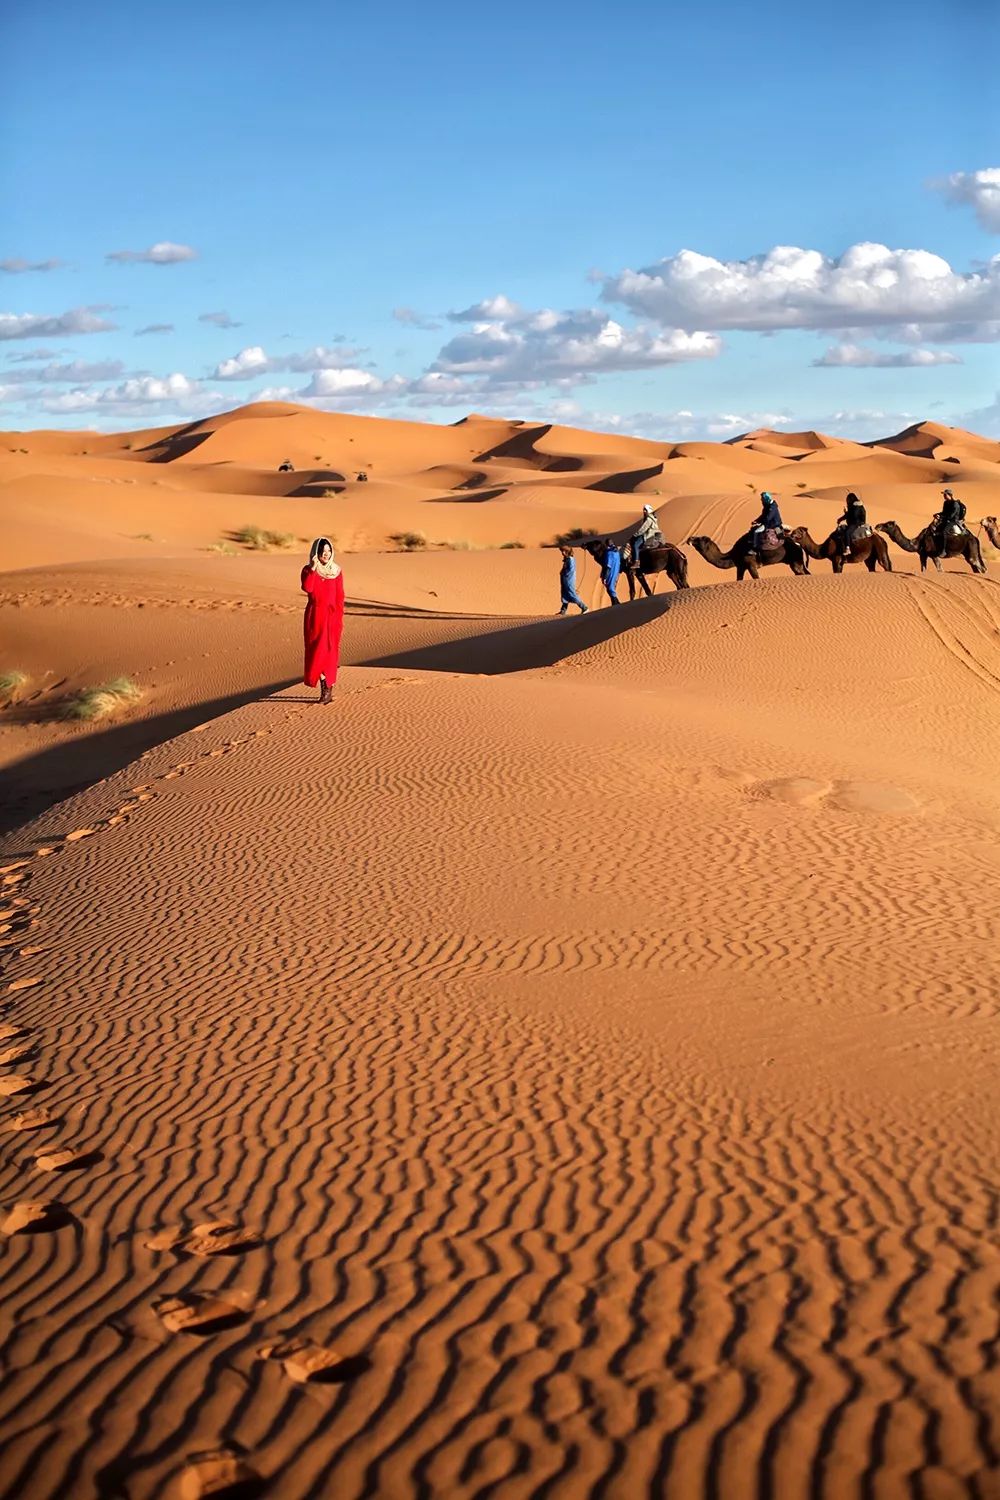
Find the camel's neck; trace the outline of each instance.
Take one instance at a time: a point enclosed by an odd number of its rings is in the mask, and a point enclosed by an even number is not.
[[[885,530],[902,549],[911,552],[918,552],[917,542],[904,534],[898,524],[894,523],[886,524]]]
[[[735,559],[730,552],[722,553],[715,543],[710,543],[702,550],[702,555],[709,564],[721,569],[728,569],[735,568],[737,564]]]

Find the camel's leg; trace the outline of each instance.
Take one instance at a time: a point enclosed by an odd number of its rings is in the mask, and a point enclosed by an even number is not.
[[[876,568],[877,558],[874,552],[871,552],[865,559],[865,566],[869,573],[874,573]]]
[[[652,597],[652,591],[643,572],[639,570],[637,577],[641,587],[647,597]]]
[[[942,573],[943,571],[941,561],[938,555],[934,554],[931,558],[938,573]]]
[[[838,575],[843,572],[844,564],[844,560],[842,555],[838,554],[831,559],[833,573]]]

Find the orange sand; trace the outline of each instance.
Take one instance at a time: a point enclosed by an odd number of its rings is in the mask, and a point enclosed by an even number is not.
[[[20,702],[0,711],[7,836],[0,850],[0,1127],[5,1126],[0,1245],[8,1313],[0,1494],[27,1499],[199,1495],[211,1475],[257,1475],[280,1500],[330,1496],[779,1500],[1000,1497],[999,1252],[996,1236],[1000,627],[997,556],[983,579],[955,561],[923,577],[895,546],[892,575],[767,572],[738,586],[690,552],[690,591],[558,621],[555,553],[538,545],[573,524],[624,532],[650,495],[668,536],[738,537],[763,487],[778,492],[786,520],[825,537],[849,488],[914,535],[951,483],[974,519],[1000,511],[1000,445],[930,423],[870,448],[805,432],[678,446],[473,418],[448,429],[258,406],[179,431],[110,436],[27,433],[0,436],[0,492],[15,553],[0,581],[0,668],[29,674]],[[335,532],[349,592],[344,674],[330,709],[293,683],[301,667],[299,553],[209,552],[246,521],[301,536]],[[55,715],[67,692],[127,672],[145,689],[140,705],[105,723],[70,728]],[[387,538],[409,528],[475,548],[399,553]],[[325,473],[373,475],[330,496],[291,495]],[[581,592],[599,605],[596,569],[587,562]]]

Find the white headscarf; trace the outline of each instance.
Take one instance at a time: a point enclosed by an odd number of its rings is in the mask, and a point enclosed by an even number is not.
[[[309,561],[315,572],[322,578],[333,579],[340,575],[341,569],[334,559],[334,550],[329,539],[321,536],[312,542]],[[328,563],[323,563],[320,559],[320,553],[324,547],[330,547],[331,557]]]

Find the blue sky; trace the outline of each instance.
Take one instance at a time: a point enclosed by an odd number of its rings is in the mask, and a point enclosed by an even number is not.
[[[868,438],[926,416],[1000,434],[1000,96],[993,63],[1000,50],[1000,11],[990,0],[814,7],[786,4],[516,4],[497,11],[463,5],[197,5],[8,6],[0,27],[8,67],[1,106],[0,425],[122,428],[184,420],[260,397],[446,422],[471,409],[672,437],[726,437],[750,425],[811,425]]]

